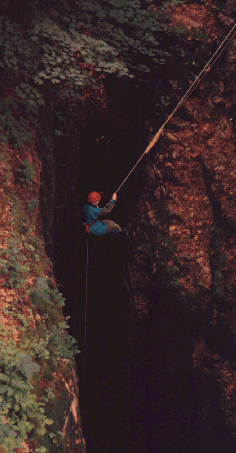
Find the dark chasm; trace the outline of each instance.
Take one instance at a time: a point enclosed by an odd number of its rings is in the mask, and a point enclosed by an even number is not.
[[[96,114],[88,114],[85,121],[74,123],[67,121],[63,126],[67,130],[66,139],[55,139],[52,165],[43,157],[41,205],[48,251],[54,266],[54,271],[66,300],[65,315],[70,317],[70,332],[76,339],[81,352],[77,357],[77,367],[79,378],[80,406],[84,433],[88,453],[205,453],[211,451],[234,451],[228,431],[224,424],[219,408],[219,390],[209,376],[207,383],[192,372],[191,365],[191,339],[174,304],[173,296],[165,292],[160,283],[159,290],[150,290],[150,312],[145,324],[131,318],[132,298],[124,284],[124,275],[127,271],[126,263],[133,251],[128,237],[121,235],[94,236],[85,234],[83,224],[83,210],[89,191],[103,191],[101,206],[105,205],[141,154],[148,142],[148,130],[146,122],[147,98],[131,88],[131,83],[111,90],[109,112],[103,117]],[[145,162],[141,163],[119,193],[115,209],[109,216],[124,228],[128,220],[132,226],[132,207],[137,204],[145,184],[143,173]],[[54,112],[48,108],[41,121],[56,128]],[[203,402],[207,401],[206,412],[210,421],[208,427],[199,415]],[[152,159],[152,153],[144,159]]]

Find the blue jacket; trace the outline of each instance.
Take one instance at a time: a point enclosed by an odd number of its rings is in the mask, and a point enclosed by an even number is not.
[[[105,215],[110,213],[114,207],[115,203],[114,200],[111,200],[107,208],[97,208],[90,204],[89,203],[84,206],[84,211],[86,219],[86,224],[89,224],[88,225],[94,221],[101,215]],[[108,231],[106,223],[101,220],[97,220],[90,228],[90,232],[95,235],[101,235],[106,234],[109,232]]]

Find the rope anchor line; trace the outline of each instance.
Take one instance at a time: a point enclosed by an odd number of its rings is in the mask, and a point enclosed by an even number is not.
[[[87,343],[87,315],[88,295],[88,285],[89,265],[89,239],[87,235],[86,254],[86,266],[85,285],[85,305],[84,334],[84,361],[83,365],[84,367],[84,387],[86,387],[86,363]]]
[[[118,192],[127,180],[144,156],[146,154],[151,150],[158,140],[163,130],[166,125],[185,101],[195,89],[204,77],[210,70],[213,65],[217,60],[229,44],[234,37],[236,33],[236,24],[235,24],[209,60],[190,87],[174,109],[171,114],[159,129],[143,153],[122,182],[116,191],[117,194]]]

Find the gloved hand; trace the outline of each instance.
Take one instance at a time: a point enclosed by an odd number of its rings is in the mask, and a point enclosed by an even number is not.
[[[115,192],[112,196],[112,200],[116,201],[117,199],[117,195]]]

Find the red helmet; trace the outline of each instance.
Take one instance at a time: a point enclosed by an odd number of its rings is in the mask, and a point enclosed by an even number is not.
[[[95,202],[100,201],[101,199],[101,194],[95,191],[91,192],[88,196],[88,202],[92,203]]]

